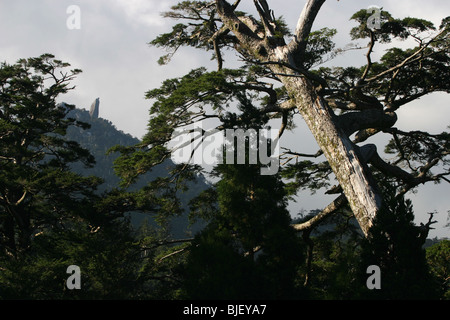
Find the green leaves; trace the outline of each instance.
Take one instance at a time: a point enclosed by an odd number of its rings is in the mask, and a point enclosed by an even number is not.
[[[32,233],[36,230],[52,224],[57,218],[62,223],[66,217],[76,214],[82,199],[89,201],[92,199],[92,194],[101,180],[94,177],[85,178],[68,171],[69,163],[80,162],[89,167],[95,162],[93,156],[76,142],[66,140],[64,136],[69,125],[85,127],[82,123],[66,118],[73,105],[63,104],[56,105],[56,98],[70,89],[68,84],[80,70],[65,71],[69,64],[56,59],[50,54],[44,54],[39,57],[19,60],[14,66],[2,63],[0,70],[0,224],[6,226],[2,233],[8,244],[6,251],[13,255],[18,255],[30,250]],[[12,217],[14,222],[8,222]]]
[[[210,40],[214,33],[217,32],[219,27],[215,24],[218,20],[215,15],[215,6],[212,2],[192,1],[185,1],[171,7],[172,10],[163,14],[164,17],[176,19],[184,19],[190,22],[185,24],[179,23],[174,25],[171,32],[160,35],[149,43],[154,46],[166,48],[170,53],[162,56],[158,61],[161,65],[168,63],[177,50],[182,46],[190,46],[196,48],[200,48],[208,50],[212,50],[214,46]]]
[[[192,207],[197,213],[208,219],[209,224],[196,238],[187,262],[184,286],[188,297],[195,298],[213,297],[218,298],[244,297],[249,299],[294,297],[299,293],[295,283],[297,268],[303,262],[302,249],[299,239],[289,225],[290,219],[286,206],[286,196],[283,183],[278,175],[263,176],[259,174],[259,165],[218,165],[215,170],[220,180],[214,188],[204,192],[191,203]],[[222,277],[227,279],[224,283]]]
[[[385,97],[385,101],[395,109],[423,95],[438,91],[449,92],[450,87],[448,83],[445,79],[450,75],[450,58],[448,54],[436,51],[432,47],[426,48],[416,47],[411,49],[389,48],[382,57],[379,63],[374,64],[369,76],[377,77],[377,88],[374,94],[378,94]],[[394,69],[405,61],[409,62],[397,70]],[[376,75],[384,73],[383,78]],[[415,56],[419,58],[416,59],[410,59]],[[385,72],[392,69],[392,73]]]
[[[448,156],[448,151],[450,147],[450,134],[446,132],[442,132],[441,134],[434,135],[424,132],[419,131],[409,132],[403,132],[398,130],[394,130],[394,138],[390,140],[385,149],[385,153],[394,154],[398,157],[399,161],[407,165],[416,172],[419,170],[420,165],[428,162],[437,159],[441,160],[446,170],[450,164],[450,160]]]
[[[233,86],[228,80],[244,75],[241,72],[236,70],[223,70],[219,72],[206,72],[206,68],[199,68],[193,70],[186,75],[178,79],[173,79],[165,80],[160,88],[148,91],[146,95],[146,99],[158,99],[151,109],[151,113],[178,112],[184,117],[183,111],[187,108],[196,106],[209,105],[215,109],[222,107],[229,96],[225,92],[231,92]]]
[[[216,118],[231,125],[233,116],[224,111],[240,101],[242,107],[246,76],[246,70],[236,70],[224,69],[220,71],[207,72],[205,68],[198,68],[179,78],[165,80],[160,88],[154,89],[147,92],[146,97],[154,102],[150,110],[150,120],[148,124],[148,130],[141,143],[133,148],[118,148],[113,150],[122,152],[122,156],[116,162],[116,171],[122,178],[126,180],[125,184],[130,184],[141,174],[149,170],[154,166],[161,163],[171,155],[169,143],[173,137],[179,134],[179,130],[188,130],[194,123],[198,123],[205,119]],[[247,105],[244,115],[250,110]],[[256,113],[254,107],[252,113]]]
[[[450,267],[449,263],[450,259],[450,240],[442,240],[442,241],[426,249],[426,255],[429,268],[431,272],[437,280],[441,287],[440,289],[445,300],[446,299],[450,299]]]
[[[147,280],[137,281],[141,252],[138,242],[134,244],[130,226],[125,214],[140,210],[148,212],[160,211],[162,216],[178,214],[180,203],[169,198],[175,194],[174,188],[163,188],[160,183],[136,192],[113,189],[101,194],[97,188],[104,182],[96,176],[82,176],[70,170],[75,163],[91,167],[96,161],[88,150],[65,136],[69,128],[79,132],[90,125],[67,116],[75,106],[63,103],[57,105],[55,99],[72,88],[68,84],[80,70],[65,71],[69,64],[56,59],[49,53],[36,58],[22,59],[14,65],[2,64],[0,68],[0,262],[2,266],[0,274],[0,298],[54,299],[69,298],[115,298],[134,297],[135,291],[144,292],[139,286]],[[66,269],[71,264],[79,265],[82,275],[82,291],[70,291],[65,287]]]
[[[418,33],[432,30],[436,30],[433,23],[429,21],[422,19],[410,17],[407,17],[401,20],[403,25],[405,29],[407,29],[409,34],[412,35],[415,33]]]
[[[354,14],[350,19],[359,22],[359,26],[352,28],[350,34],[353,40],[357,39],[370,38],[372,34],[376,39],[382,43],[388,43],[396,38],[402,40],[404,40],[409,37],[417,37],[422,33],[435,30],[436,29],[432,22],[423,19],[408,17],[401,19],[395,19],[389,12],[381,10],[379,11],[380,23],[380,29],[371,30],[368,28],[367,23],[373,14],[373,11],[362,9]]]
[[[308,38],[308,42],[306,48],[303,60],[304,67],[307,69],[322,63],[327,60],[327,55],[330,54],[330,58],[334,57],[332,51],[335,47],[335,43],[331,40],[336,34],[338,30],[327,28],[326,27],[319,30],[311,32]]]

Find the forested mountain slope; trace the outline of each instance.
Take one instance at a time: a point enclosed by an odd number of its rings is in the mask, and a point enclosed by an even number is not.
[[[130,146],[139,143],[138,139],[116,128],[112,122],[102,118],[92,117],[88,111],[80,109],[75,109],[69,113],[68,117],[90,124],[90,129],[84,129],[76,127],[70,127],[65,138],[78,142],[83,147],[89,150],[91,154],[95,157],[96,163],[93,168],[86,168],[83,164],[79,163],[72,164],[72,169],[77,172],[85,176],[93,175],[102,178],[104,182],[97,191],[101,192],[113,189],[119,186],[120,180],[114,171],[114,160],[118,157],[118,153],[108,154],[108,150],[115,145]],[[129,188],[132,190],[138,190],[157,177],[165,177],[168,173],[168,169],[175,164],[169,159],[146,174],[141,177],[136,183]],[[174,218],[171,225],[173,235],[182,237],[187,232],[194,232],[199,229],[200,224],[196,224],[190,229],[186,211],[184,215]],[[207,183],[203,176],[199,176],[196,182],[189,184],[189,189],[179,195],[185,209],[189,201],[194,196],[207,187]],[[137,228],[146,217],[152,225],[152,217],[148,215],[135,212],[131,214],[131,223]]]

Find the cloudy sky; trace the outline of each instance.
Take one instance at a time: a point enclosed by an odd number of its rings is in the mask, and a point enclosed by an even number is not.
[[[215,63],[208,60],[211,55],[185,48],[166,66],[159,66],[156,61],[164,52],[147,44],[159,34],[170,30],[173,21],[161,18],[160,13],[167,10],[179,1],[171,0],[0,0],[0,61],[12,63],[19,59],[49,53],[83,71],[74,82],[76,89],[61,99],[87,110],[96,97],[100,97],[100,117],[110,120],[119,129],[139,138],[144,135],[149,117],[148,112],[151,102],[144,99],[145,92],[160,85],[164,79],[183,75],[192,69],[201,66],[215,67]],[[433,22],[438,26],[443,18],[450,13],[450,2],[445,0],[390,0],[329,0],[324,4],[315,24],[315,28],[330,27],[339,30],[335,40],[339,48],[351,42],[348,32],[354,24],[348,19],[355,12],[375,4],[399,18],[410,16],[424,18]],[[443,94],[433,94],[413,103],[398,112],[399,120],[396,126],[405,130],[418,129],[442,133],[450,123],[450,98]],[[426,221],[426,212],[437,210],[440,229],[430,235],[448,236],[449,230],[441,227],[447,222],[447,212],[450,208],[450,188],[447,184],[431,185],[419,189],[419,195],[412,195],[418,221]],[[277,16],[282,15],[293,30],[305,0],[268,1]],[[331,65],[360,65],[364,63],[364,52],[358,51],[336,58]],[[317,147],[306,129],[300,123],[299,130],[291,141],[297,142],[301,134],[306,151],[315,152]],[[333,199],[321,197],[313,200],[307,195],[296,204],[300,208],[312,209],[326,204]],[[66,9],[75,4],[80,10],[80,29],[69,29],[66,22],[74,14]],[[251,0],[242,0],[242,10],[254,11]],[[380,56],[385,48],[375,47],[375,55]]]

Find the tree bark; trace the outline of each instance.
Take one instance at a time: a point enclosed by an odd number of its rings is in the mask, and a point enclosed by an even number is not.
[[[364,234],[367,235],[370,228],[376,215],[381,208],[382,202],[382,198],[376,184],[366,163],[359,153],[358,147],[353,144],[344,130],[340,126],[337,118],[322,97],[318,96],[315,89],[312,85],[309,80],[301,77],[291,77],[285,76],[280,78],[287,89],[291,96],[295,98],[298,109],[328,161],[336,177],[340,184],[352,210]]]

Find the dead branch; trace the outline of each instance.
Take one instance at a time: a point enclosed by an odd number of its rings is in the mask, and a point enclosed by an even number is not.
[[[344,194],[342,194],[338,197],[331,203],[321,212],[317,215],[305,222],[291,225],[296,231],[301,231],[310,230],[324,220],[335,213],[340,209],[347,203],[347,199]]]

